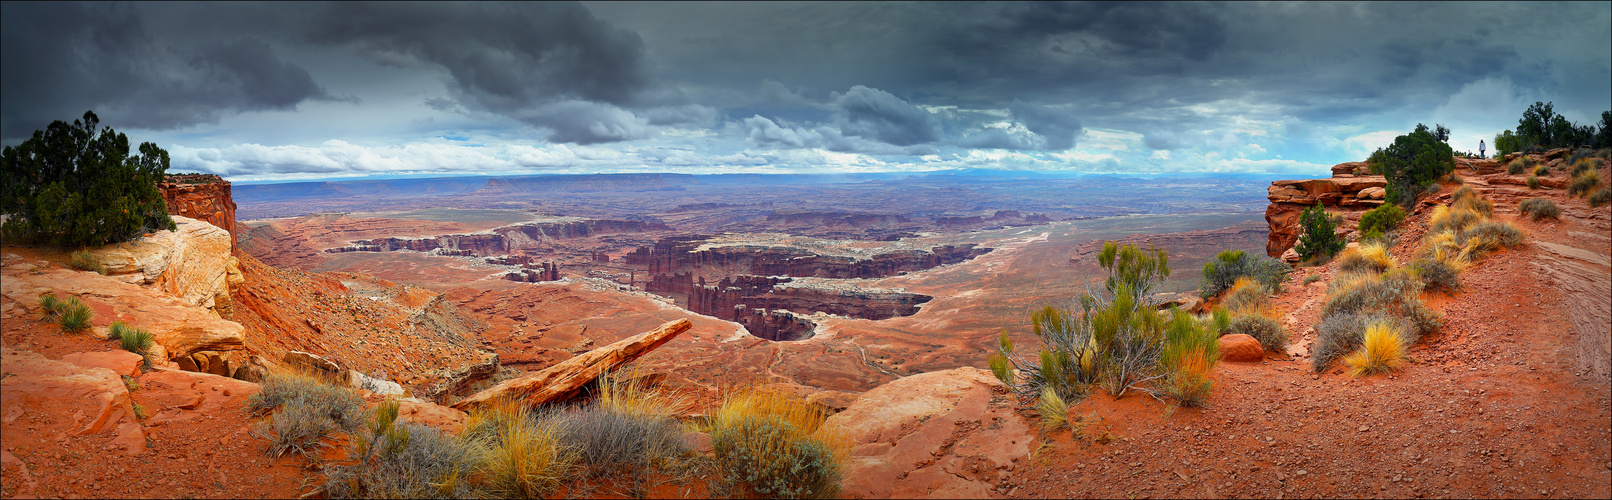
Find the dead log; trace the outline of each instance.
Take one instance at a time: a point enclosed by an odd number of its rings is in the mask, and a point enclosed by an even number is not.
[[[657,348],[693,326],[687,318],[665,323],[653,330],[592,350],[539,371],[500,383],[451,405],[455,410],[468,411],[504,399],[519,399],[532,406],[562,399],[573,395],[585,385],[600,376]]]

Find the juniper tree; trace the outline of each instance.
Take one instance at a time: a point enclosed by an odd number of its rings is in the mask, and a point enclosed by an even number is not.
[[[95,246],[134,239],[149,231],[175,228],[157,184],[169,167],[170,159],[166,151],[149,142],[139,145],[139,154],[131,156],[128,137],[109,128],[100,128],[97,115],[87,111],[82,118],[70,124],[57,120],[16,147],[6,146],[0,157],[0,213],[6,217],[0,231],[8,241],[42,243],[62,247]]]

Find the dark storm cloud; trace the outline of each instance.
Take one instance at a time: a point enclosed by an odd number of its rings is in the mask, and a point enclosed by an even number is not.
[[[647,120],[629,111],[608,104],[577,100],[569,100],[541,106],[533,109],[530,115],[519,118],[525,122],[554,131],[548,138],[550,142],[562,142],[584,144],[624,141],[649,137],[652,131]]]
[[[0,37],[5,68],[0,84],[4,89],[0,136],[10,139],[25,136],[55,120],[70,120],[93,108],[104,123],[154,129],[167,129],[203,123],[216,123],[222,116],[247,111],[292,109],[305,100],[331,98],[304,69],[280,59],[269,45],[258,38],[232,38],[189,47],[172,47],[154,39],[136,5],[114,4],[5,2],[3,6],[3,28]]]
[[[834,103],[837,107],[836,120],[841,132],[893,145],[904,146],[933,142],[939,138],[939,124],[930,112],[916,107],[887,91],[856,85],[846,92],[835,96]]]
[[[384,3],[344,3],[329,4],[309,22],[309,38],[318,43],[347,45],[381,63],[405,65],[423,61],[447,69],[456,99],[468,107],[498,113],[518,113],[562,100],[581,100],[626,105],[652,82],[645,60],[643,43],[635,33],[614,27],[592,15],[585,7],[572,3],[464,4]]]

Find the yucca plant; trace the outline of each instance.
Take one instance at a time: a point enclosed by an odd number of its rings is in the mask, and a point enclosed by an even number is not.
[[[75,297],[70,297],[62,302],[58,310],[57,322],[64,332],[78,332],[88,329],[91,325],[93,314],[89,307]]]
[[[41,320],[46,321],[55,321],[60,313],[63,304],[62,300],[52,293],[48,292],[39,296],[38,301],[40,309]]]

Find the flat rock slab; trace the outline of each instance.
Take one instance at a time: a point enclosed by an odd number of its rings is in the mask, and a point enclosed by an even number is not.
[[[997,489],[1028,456],[1034,436],[1026,422],[1013,411],[998,381],[983,369],[967,367],[903,377],[864,393],[844,411],[829,418],[829,425],[835,425],[855,443],[846,467],[843,493],[850,497],[875,498],[978,498],[1003,497]]]

